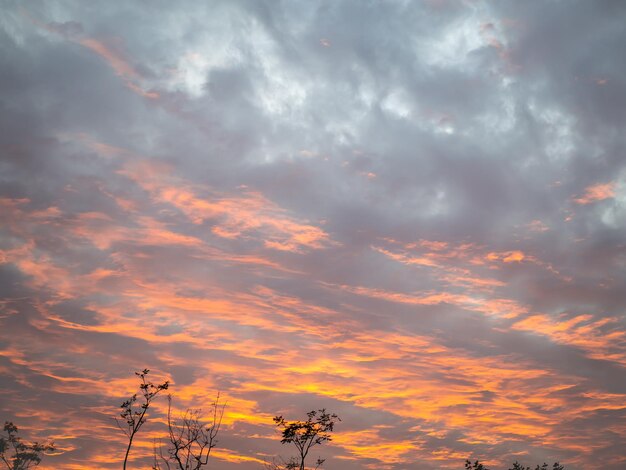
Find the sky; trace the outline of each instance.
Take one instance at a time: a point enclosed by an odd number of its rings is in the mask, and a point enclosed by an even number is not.
[[[626,133],[626,3],[621,1],[391,1],[152,1],[110,2],[4,0],[0,20],[0,418],[15,422],[25,439],[54,440],[58,451],[45,457],[39,469],[119,469],[126,443],[113,418],[139,385],[133,372],[147,368],[154,383],[169,380],[175,410],[209,409],[218,392],[226,408],[211,469],[251,470],[292,449],[281,444],[272,416],[301,420],[309,410],[324,408],[341,416],[332,441],[314,449],[329,470],[461,469],[467,457],[502,469],[517,459],[529,465],[559,460],[570,470],[617,470],[626,467]],[[150,468],[153,440],[165,435],[165,396],[156,400],[131,456],[131,468]]]

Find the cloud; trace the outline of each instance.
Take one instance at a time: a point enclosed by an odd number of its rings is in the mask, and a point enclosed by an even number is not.
[[[611,182],[612,183],[598,184],[592,185],[585,188],[584,193],[580,196],[573,199],[575,203],[583,205],[589,204],[607,199],[613,198],[615,195],[615,183]]]
[[[125,445],[111,418],[120,402],[136,391],[133,371],[149,367],[156,380],[172,379],[177,407],[209,408],[218,389],[228,404],[214,464],[221,469],[251,469],[279,454],[286,455],[270,419],[277,413],[294,420],[313,408],[326,407],[342,416],[335,441],[319,449],[331,469],[459,468],[468,456],[502,468],[518,457],[532,463],[558,459],[574,470],[595,466],[615,470],[623,467],[624,333],[624,158],[624,8],[617,2],[479,2],[288,3],[231,1],[205,4],[185,2],[150,9],[138,4],[9,2],[0,21],[0,360],[3,419],[13,420],[34,439],[54,438],[61,452],[45,458],[40,468],[115,468]],[[134,464],[149,466],[153,438],[162,435],[165,403],[157,403],[134,455]]]

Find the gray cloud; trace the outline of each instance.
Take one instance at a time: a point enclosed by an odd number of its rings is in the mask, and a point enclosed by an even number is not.
[[[171,376],[183,406],[206,406],[219,388],[236,416],[224,428],[219,468],[257,468],[260,461],[281,451],[271,427],[271,415],[327,406],[343,416],[335,444],[324,450],[330,468],[462,467],[461,455],[503,464],[523,456],[528,463],[559,459],[575,470],[599,465],[610,470],[620,468],[626,357],[625,280],[626,174],[624,154],[624,8],[621,2],[452,2],[421,2],[166,2],[117,5],[80,2],[9,2],[0,21],[0,314],[3,376],[0,406],[4,415],[43,437],[62,438],[64,453],[43,460],[50,468],[98,460],[100,441],[113,456],[120,446],[106,411],[132,392],[131,371],[148,366],[160,377]],[[90,428],[77,419],[90,412]],[[114,469],[115,461],[97,463]]]

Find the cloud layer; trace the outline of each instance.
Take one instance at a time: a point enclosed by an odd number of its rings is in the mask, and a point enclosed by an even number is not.
[[[480,458],[495,466],[521,460],[533,463],[559,459],[570,469],[623,469],[626,432],[626,171],[625,5],[620,2],[498,2],[433,0],[421,2],[173,2],[110,4],[74,1],[9,3],[0,19],[0,374],[0,410],[30,437],[55,440],[60,452],[43,460],[42,469],[119,468],[124,438],[111,419],[137,384],[132,372],[148,367],[156,380],[170,378],[177,407],[209,407],[218,390],[228,403],[215,459],[216,469],[255,469],[282,450],[270,418],[278,413],[294,419],[323,406],[342,416],[334,442],[319,451],[331,469],[461,468],[464,458]],[[165,403],[159,403],[135,454],[135,466],[149,466],[153,439],[162,433]]]

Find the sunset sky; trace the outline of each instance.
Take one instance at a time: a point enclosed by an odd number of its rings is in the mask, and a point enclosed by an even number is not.
[[[568,470],[624,470],[626,457],[626,1],[339,0],[143,1],[118,2],[5,0],[0,13],[0,421],[13,420],[26,440],[54,440],[58,451],[42,460],[41,470],[120,469],[126,440],[113,421],[121,403],[138,389],[134,372],[148,367],[155,383],[170,379],[175,409],[209,408],[218,391],[227,408],[210,469],[257,470],[277,455],[293,455],[281,442],[271,417],[302,418],[308,410],[325,408],[341,416],[333,441],[313,450],[311,462],[321,455],[328,470],[462,469],[465,458],[480,459],[499,470],[519,459],[529,465],[560,460]],[[165,396],[157,401],[131,455],[131,468],[149,468],[154,438],[164,437]]]

